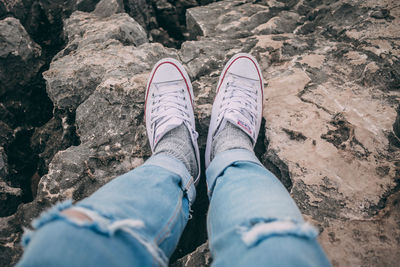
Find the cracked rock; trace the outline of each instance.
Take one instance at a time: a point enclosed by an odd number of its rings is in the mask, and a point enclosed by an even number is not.
[[[41,56],[41,50],[40,46],[33,42],[19,21],[20,20],[10,17],[0,21],[0,96],[4,94],[5,92],[14,90],[18,86],[24,86],[36,75],[43,63]]]
[[[255,152],[262,163],[281,180],[301,210],[306,220],[316,224],[321,232],[319,240],[334,266],[395,266],[400,260],[398,249],[400,215],[398,211],[400,170],[399,111],[399,64],[400,8],[392,1],[258,1],[236,0],[218,2],[188,9],[186,17],[187,31],[179,33],[190,38],[175,50],[147,40],[165,34],[164,41],[171,37],[159,24],[167,13],[173,17],[183,9],[170,1],[149,6],[146,1],[124,1],[126,11],[133,19],[119,10],[99,16],[93,13],[75,12],[64,23],[65,47],[53,58],[48,71],[44,73],[47,84],[47,91],[54,104],[56,116],[32,135],[33,139],[45,140],[46,144],[33,142],[48,162],[48,171],[37,184],[37,195],[33,202],[20,205],[14,214],[0,219],[1,235],[1,262],[16,263],[21,251],[18,245],[22,225],[26,226],[38,214],[53,203],[68,198],[81,200],[115,177],[143,163],[151,154],[146,135],[143,110],[145,85],[152,67],[162,57],[173,57],[182,61],[192,80],[194,93],[196,124],[199,135],[199,149],[204,152],[213,99],[220,72],[230,57],[239,52],[251,53],[259,62],[265,82],[263,122]],[[171,261],[172,266],[209,266],[212,261],[206,238],[206,215],[208,202],[204,183],[200,183],[192,218]],[[54,136],[71,135],[77,140],[74,144],[58,151],[45,146],[53,140],[47,129],[57,128]],[[0,141],[7,138],[13,131],[0,131]],[[187,7],[195,2],[189,1],[178,4]],[[184,23],[178,22],[173,27],[181,28]]]
[[[69,108],[74,109],[91,95],[104,76],[112,75],[113,66],[124,64],[127,65],[123,71],[127,73],[132,70],[139,70],[142,66],[139,64],[129,64],[129,59],[130,51],[135,52],[134,46],[139,46],[147,41],[146,33],[141,26],[125,13],[116,14],[106,18],[101,18],[89,13],[80,12],[76,12],[66,21],[65,28],[65,33],[68,38],[69,42],[66,48],[57,54],[50,66],[49,70],[43,73],[43,75],[47,82],[47,91],[54,104],[63,109]]]

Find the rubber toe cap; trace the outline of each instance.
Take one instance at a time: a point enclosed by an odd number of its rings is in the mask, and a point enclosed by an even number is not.
[[[256,64],[251,58],[244,56],[237,58],[232,64],[229,69],[229,73],[251,79],[256,80],[260,80],[259,74],[257,69]]]
[[[160,64],[155,74],[154,73],[153,82],[155,83],[166,82],[180,80],[184,79],[178,68],[173,62],[169,62],[167,61]]]

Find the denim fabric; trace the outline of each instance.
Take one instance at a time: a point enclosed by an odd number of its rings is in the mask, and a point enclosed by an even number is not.
[[[89,197],[72,206],[68,203],[57,206],[37,220],[33,225],[37,230],[26,235],[24,239],[27,245],[23,257],[17,266],[165,266],[168,262],[168,258],[173,252],[189,217],[189,199],[194,200],[194,194],[195,190],[192,178],[183,163],[174,158],[159,154],[152,157],[143,165],[113,180],[101,188]],[[71,206],[92,218],[93,222],[80,223],[58,212]]]
[[[310,225],[305,223],[299,210],[288,192],[278,179],[261,164],[252,152],[242,149],[235,149],[219,153],[211,163],[207,171],[207,181],[210,198],[210,206],[207,220],[210,249],[213,254],[213,266],[331,266],[316,239],[317,231]]]
[[[35,231],[26,233],[24,238],[25,252],[17,266],[165,266],[177,245],[180,236],[188,220],[190,207],[195,198],[195,190],[192,178],[182,162],[170,156],[159,154],[152,157],[143,165],[113,180],[101,188],[92,195],[74,205],[70,202],[62,203],[52,208],[33,223]],[[242,149],[235,149],[219,153],[211,163],[206,173],[211,201],[208,219],[209,238],[215,266],[329,266],[329,263],[315,238],[317,233],[313,227],[304,222],[298,209],[286,190],[276,178],[260,164],[252,152]],[[83,213],[93,220],[84,222],[68,217],[59,212],[68,208],[74,209]]]

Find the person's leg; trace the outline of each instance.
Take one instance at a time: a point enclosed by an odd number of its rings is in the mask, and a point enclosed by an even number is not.
[[[244,149],[233,149],[217,154],[207,170],[207,181],[209,186],[210,204],[207,223],[211,249],[214,260],[213,266],[329,266],[329,262],[316,240],[317,232],[312,226],[304,222],[301,213],[285,188],[276,177],[262,166],[253,153]]]
[[[192,183],[189,173],[181,162],[174,158],[163,154],[159,154],[151,158],[143,165],[126,174],[116,178],[101,188],[88,198],[74,205],[69,202],[57,206],[37,220],[34,225],[36,230],[25,237],[26,250],[18,266],[140,266],[165,265],[175,247],[188,219],[189,209],[189,195],[183,190],[181,185]],[[60,212],[65,210],[74,211],[87,216],[89,220],[81,219],[66,215]],[[165,163],[174,168],[166,168]],[[194,197],[193,187],[190,196]]]
[[[69,202],[59,204],[33,223],[35,231],[25,235],[23,243],[26,247],[24,254],[17,266],[164,266],[168,264],[168,258],[173,252],[188,219],[190,207],[195,197],[195,177],[199,177],[197,135],[194,129],[194,118],[191,97],[193,93],[190,83],[182,65],[171,59],[165,59],[156,64],[150,77],[146,97],[146,121],[149,140],[153,155],[145,164],[111,181],[89,197],[73,205]]]
[[[219,90],[214,103],[207,144],[206,161],[210,162],[206,172],[210,201],[210,206],[207,220],[210,248],[212,253],[214,266],[330,266],[329,262],[316,239],[317,233],[314,227],[304,222],[301,213],[287,191],[277,178],[260,163],[252,150],[256,140],[261,122],[262,80],[256,60],[249,55],[240,54],[233,57],[228,63],[223,72],[218,86]]]

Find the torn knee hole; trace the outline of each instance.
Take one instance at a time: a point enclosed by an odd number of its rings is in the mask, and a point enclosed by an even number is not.
[[[144,246],[158,263],[161,266],[167,266],[168,260],[163,251],[158,246],[141,234],[141,229],[145,227],[143,220],[131,219],[122,219],[116,218],[109,214],[105,214],[99,211],[95,211],[92,207],[77,206],[73,206],[71,201],[66,201],[58,204],[42,215],[32,223],[33,229],[38,230],[45,225],[54,221],[63,221],[78,227],[88,229],[100,234],[108,236],[114,236],[116,233],[123,232],[129,235]],[[36,231],[26,229],[22,240],[22,244],[25,248],[34,236]]]
[[[144,224],[142,220],[128,219],[119,219],[95,210],[91,207],[73,206],[71,201],[69,200],[58,204],[42,214],[39,218],[34,220],[32,224],[34,230],[37,230],[49,223],[60,220],[73,225],[88,228],[102,234],[108,235],[110,236],[119,231],[126,231],[124,232],[132,231],[132,229],[143,228]],[[27,232],[33,232],[26,228]]]
[[[316,228],[310,224],[306,222],[297,222],[290,220],[266,219],[257,219],[257,220],[243,224],[239,228],[239,233],[240,231],[242,241],[248,246],[255,246],[260,242],[271,237],[276,236],[288,236],[286,235],[294,236],[302,238],[311,239],[318,237],[318,232]]]
[[[73,218],[78,220],[91,222],[93,220],[90,217],[83,213],[72,209],[68,209],[60,212],[68,217]]]

